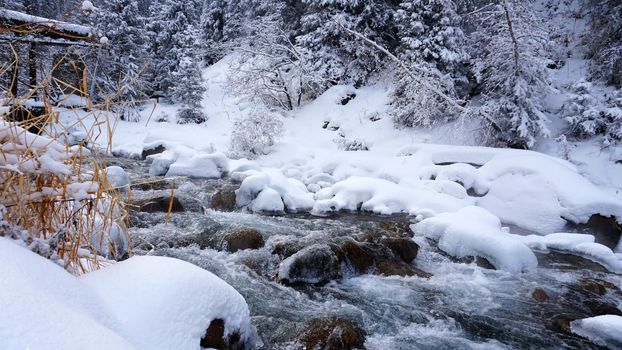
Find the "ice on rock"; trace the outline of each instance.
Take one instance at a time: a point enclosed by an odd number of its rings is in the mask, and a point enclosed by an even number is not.
[[[589,339],[595,343],[602,346],[608,347],[612,349],[617,349],[622,348],[622,316],[614,315],[602,315],[599,316],[572,321],[570,325],[573,333]]]
[[[454,213],[445,213],[426,219],[412,226],[415,233],[438,241],[439,248],[449,254],[460,258],[470,256],[477,256],[485,258],[497,269],[518,273],[532,269],[537,268],[537,259],[529,247],[514,236],[502,229],[501,223],[497,217],[486,210],[475,206],[468,206]]]

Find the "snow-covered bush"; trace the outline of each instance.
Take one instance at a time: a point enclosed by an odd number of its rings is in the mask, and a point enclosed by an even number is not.
[[[263,154],[267,154],[276,140],[284,131],[283,123],[279,114],[265,108],[259,107],[248,114],[235,120],[232,131],[229,151],[231,156],[240,158],[245,157],[251,159]]]
[[[433,68],[428,71],[431,74],[423,75],[418,79],[408,76],[403,76],[396,78],[397,82],[392,94],[392,98],[390,112],[397,127],[430,127],[439,122],[446,122],[453,116],[451,108],[448,104],[447,100],[442,98],[432,90],[441,91],[453,95],[453,87],[451,82],[447,85],[440,76],[440,72]]]
[[[369,149],[366,141],[358,138],[352,139],[348,139],[344,137],[338,138],[333,140],[338,146],[340,150],[351,151],[368,151]]]

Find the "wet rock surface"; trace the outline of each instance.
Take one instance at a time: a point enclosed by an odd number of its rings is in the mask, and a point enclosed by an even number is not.
[[[210,324],[205,334],[201,340],[200,343],[201,348],[209,349],[232,350],[244,349],[245,345],[240,341],[240,337],[238,333],[235,333],[225,336],[225,322],[221,319],[215,319]]]
[[[250,249],[258,249],[264,246],[265,243],[261,234],[257,230],[253,229],[241,229],[225,234],[223,238],[224,242],[226,242],[226,250],[230,252],[235,252],[239,250]]]
[[[312,321],[300,336],[298,341],[303,345],[303,349],[310,350],[318,349],[333,350],[364,349],[365,335],[364,331],[347,320],[341,319],[317,319]]]

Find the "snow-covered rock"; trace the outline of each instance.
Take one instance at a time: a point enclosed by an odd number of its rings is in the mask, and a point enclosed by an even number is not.
[[[241,207],[249,205],[252,210],[259,209],[264,206],[281,207],[277,199],[277,195],[281,198],[283,207],[289,211],[308,211],[314,206],[313,194],[309,192],[304,183],[292,178],[287,178],[280,170],[267,168],[260,171],[254,171],[242,181],[240,188],[236,192],[236,199],[237,205]],[[264,193],[261,198],[257,197],[262,193]],[[263,192],[267,189],[271,189],[271,191]]]
[[[622,316],[614,315],[602,315],[599,316],[572,321],[570,325],[572,332],[589,339],[595,343],[602,346],[608,347],[612,349],[617,349],[622,348]]]
[[[108,166],[105,170],[106,179],[109,185],[114,188],[119,188],[124,187],[130,185],[130,178],[127,172],[122,168],[118,166]]]
[[[59,266],[31,252],[9,239],[0,237],[0,309],[0,349],[198,349],[200,342],[212,320],[221,319],[225,325],[225,335],[237,332],[242,341],[250,341],[253,336],[247,304],[238,292],[216,276],[191,264],[174,259],[161,257],[135,257],[76,278]]]
[[[412,226],[414,232],[437,241],[440,249],[453,256],[459,257],[476,256],[486,258],[495,268],[516,273],[536,268],[538,263],[536,258],[530,248],[514,236],[502,229],[501,223],[497,217],[486,210],[478,207],[470,206],[462,209],[455,213],[444,213],[424,220]]]
[[[609,270],[616,273],[622,273],[622,260],[609,248],[601,244],[595,243],[595,236],[587,234],[565,233],[555,233],[543,236],[534,235],[522,236],[515,235],[515,237],[533,249],[543,250],[552,249],[560,250],[587,258],[601,264]]]
[[[441,186],[434,188],[421,182],[414,186],[401,186],[390,181],[375,178],[353,176],[330,187],[318,191],[315,196],[317,200],[313,208],[313,212],[320,213],[343,210],[354,211],[359,209],[380,214],[407,213],[415,215],[431,216],[433,214],[457,210],[471,203],[468,199],[460,199],[447,193]]]
[[[129,335],[139,349],[196,349],[211,321],[217,319],[224,320],[226,337],[238,331],[242,341],[248,341],[252,337],[249,310],[244,299],[235,289],[213,274],[194,265],[172,258],[148,256],[138,256],[82,276],[79,278],[97,293],[118,320],[124,332]]]

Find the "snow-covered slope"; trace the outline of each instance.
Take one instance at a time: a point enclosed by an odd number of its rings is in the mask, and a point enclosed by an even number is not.
[[[272,148],[271,153],[253,161],[227,159],[232,123],[237,117],[252,112],[254,107],[250,101],[227,93],[226,79],[231,57],[227,57],[204,71],[208,86],[203,104],[210,120],[200,125],[182,125],[154,120],[173,119],[175,106],[160,105],[146,109],[140,123],[118,122],[112,140],[112,151],[137,157],[143,149],[163,145],[167,150],[163,153],[150,156],[152,175],[218,177],[225,175],[242,182],[236,204],[258,212],[308,211],[319,215],[338,210],[361,210],[382,214],[407,213],[420,220],[474,206],[484,209],[505,225],[512,225],[541,234],[562,233],[567,222],[584,223],[594,214],[622,219],[622,185],[615,174],[622,173],[622,166],[604,156],[596,158],[594,144],[585,142],[569,148],[566,157],[577,164],[558,158],[558,144],[551,143],[540,152],[470,146],[476,143],[476,123],[463,122],[429,129],[396,129],[388,112],[390,86],[382,83],[366,87],[334,86],[316,99],[282,117],[286,132]],[[103,136],[99,140],[102,147],[109,146]]]

